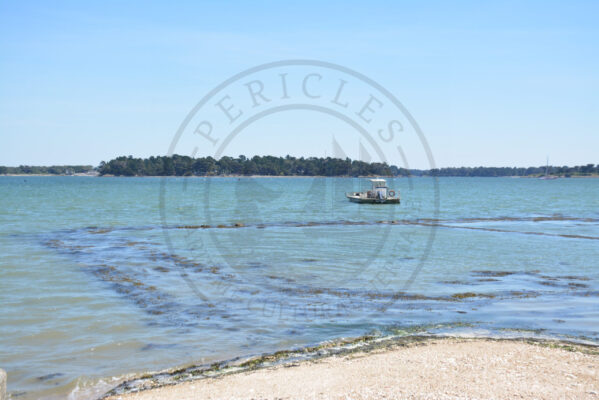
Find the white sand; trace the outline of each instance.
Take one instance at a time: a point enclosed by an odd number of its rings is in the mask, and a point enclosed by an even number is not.
[[[118,399],[295,399],[512,399],[599,399],[599,356],[515,341],[440,339],[425,344],[330,358],[223,376],[219,378],[199,380],[111,398]]]

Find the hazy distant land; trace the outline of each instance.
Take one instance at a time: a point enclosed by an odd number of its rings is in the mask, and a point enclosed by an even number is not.
[[[0,166],[0,175],[55,175],[68,176],[73,175],[106,176],[304,176],[358,177],[365,176],[408,177],[408,176],[425,177],[435,176],[442,177],[539,177],[545,175],[560,177],[584,177],[599,176],[599,164],[589,164],[577,166],[499,167],[450,167],[424,170],[420,169],[408,169],[385,163],[374,162],[370,163],[362,161],[327,157],[323,158],[311,157],[307,158],[263,156],[255,156],[251,158],[241,155],[235,158],[226,156],[217,160],[211,157],[194,158],[187,156],[173,155],[152,157],[143,159],[130,156],[121,156],[107,162],[102,161],[96,168],[90,165],[35,166],[22,165],[17,167]]]

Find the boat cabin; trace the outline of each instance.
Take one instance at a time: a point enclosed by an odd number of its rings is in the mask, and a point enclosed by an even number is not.
[[[372,189],[371,189],[373,197],[378,198],[384,199],[387,198],[387,193],[388,189],[387,185],[386,180],[382,179],[369,179],[372,184]]]

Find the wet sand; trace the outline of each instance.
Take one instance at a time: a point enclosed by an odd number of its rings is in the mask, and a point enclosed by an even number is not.
[[[444,338],[406,345],[386,347],[367,352],[358,352],[311,361],[305,361],[177,384],[139,392],[110,397],[110,399],[161,399],[386,399],[406,398],[413,399],[493,399],[501,398],[540,399],[574,398],[579,399],[599,399],[599,349],[556,342],[533,343],[521,340],[462,339]]]

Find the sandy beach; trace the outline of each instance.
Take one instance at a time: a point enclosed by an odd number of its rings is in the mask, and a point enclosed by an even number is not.
[[[219,378],[197,380],[108,398],[112,400],[191,399],[395,399],[399,398],[418,399],[495,399],[499,398],[544,399],[599,399],[599,352],[592,348],[556,342],[535,343],[519,340],[462,339],[445,338],[417,343],[343,355],[225,375]]]

